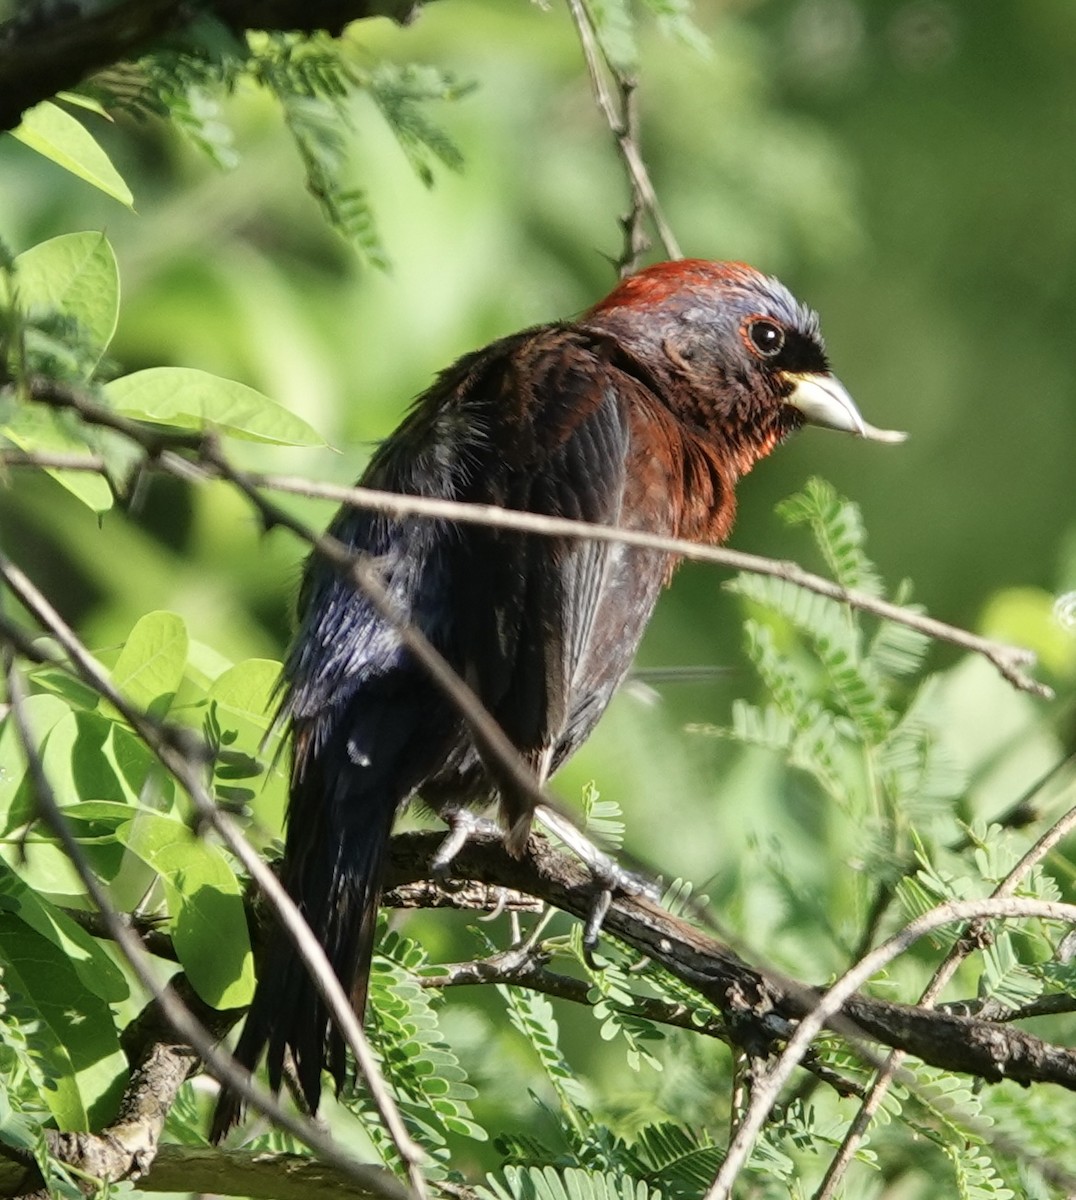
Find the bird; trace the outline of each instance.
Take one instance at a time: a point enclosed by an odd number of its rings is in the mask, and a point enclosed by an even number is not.
[[[789,435],[808,422],[883,442],[905,436],[868,425],[829,366],[817,316],[776,280],[743,263],[684,259],[655,264],[621,280],[606,297],[576,319],[529,328],[467,354],[441,374],[374,454],[360,484],[396,493],[477,503],[711,544],[724,542],[734,524],[737,482]],[[281,881],[310,925],[360,1018],[364,1013],[384,867],[394,819],[414,795],[443,813],[498,797],[509,849],[520,854],[534,809],[476,740],[456,707],[405,645],[395,624],[348,578],[315,552],[307,561],[299,596],[297,633],[284,665],[280,715],[291,728],[292,766]],[[396,614],[417,629],[471,688],[541,783],[587,739],[628,671],[652,613],[679,560],[665,551],[605,541],[553,537],[415,516],[404,519],[345,505],[328,528],[337,541],[375,565]],[[278,1092],[288,1056],[309,1111],[317,1112],[325,1067],[340,1091],[346,1080],[345,1044],[287,934],[273,928],[234,1058],[249,1072],[265,1054],[269,1086]],[[224,1088],[211,1131],[217,1141],[243,1116],[239,1096]]]

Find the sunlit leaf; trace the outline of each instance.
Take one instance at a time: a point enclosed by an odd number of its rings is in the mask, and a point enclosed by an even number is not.
[[[171,931],[176,951],[193,987],[204,1001],[220,1009],[248,1004],[253,993],[254,973],[241,887],[236,876],[219,849],[200,838],[179,821],[143,810],[116,830],[119,840],[162,876],[172,921]]]
[[[112,673],[115,686],[131,703],[160,717],[167,712],[182,679],[187,656],[189,638],[183,619],[174,613],[158,611],[149,613],[137,622],[124,644]],[[106,701],[102,701],[102,711],[113,711]]]
[[[5,721],[0,727],[0,831],[7,832],[21,824],[27,819],[34,806],[32,791],[26,784],[26,762],[20,739],[13,721]],[[41,747],[54,727],[71,711],[63,700],[51,695],[33,695],[24,702],[24,716],[32,732],[35,746]]]
[[[35,1046],[49,1081],[42,1098],[62,1130],[84,1130],[111,1117],[127,1070],[108,1003],[87,989],[66,952],[9,910],[0,910],[0,963],[13,1008],[23,1020],[36,1022]]]
[[[121,413],[140,420],[193,430],[214,429],[241,439],[285,445],[320,446],[325,442],[307,422],[247,385],[190,368],[159,367],[143,370],[113,381],[105,387],[106,395]]]
[[[78,120],[47,100],[26,111],[20,125],[11,133],[14,137],[128,207],[133,208],[133,196],[126,184],[98,143]]]
[[[0,425],[0,443],[6,441],[28,453],[66,453],[85,454],[89,451],[86,442],[69,433],[55,418],[55,413],[34,405],[20,405],[9,423]],[[108,481],[100,475],[91,472],[50,469],[46,472],[69,492],[94,512],[100,515],[113,507],[113,493]]]
[[[115,255],[105,235],[94,230],[61,235],[38,244],[18,255],[15,262],[17,296],[21,308],[30,316],[55,312],[77,321],[83,342],[96,353],[94,366],[108,346],[116,329],[119,311],[119,274]]]

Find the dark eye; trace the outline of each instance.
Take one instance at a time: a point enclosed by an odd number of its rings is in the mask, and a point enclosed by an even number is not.
[[[747,334],[753,346],[762,357],[771,358],[780,353],[785,341],[785,334],[783,329],[774,322],[763,319],[754,319],[747,325]]]

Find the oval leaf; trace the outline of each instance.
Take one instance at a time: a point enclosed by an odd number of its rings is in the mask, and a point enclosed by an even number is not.
[[[25,822],[35,810],[36,802],[32,787],[27,784],[25,755],[13,720],[0,722],[0,831],[5,834]],[[60,698],[49,695],[32,695],[25,702],[25,716],[32,732],[34,745],[41,747],[54,727],[69,714],[69,706]]]
[[[23,406],[16,410],[14,419],[6,425],[0,425],[0,437],[27,452],[48,451],[79,453],[86,452],[86,442],[67,432],[54,413],[32,406]],[[49,468],[47,473],[94,512],[100,514],[109,510],[113,503],[113,494],[107,480],[99,475],[88,472],[58,470]]]
[[[187,659],[189,641],[185,622],[177,614],[157,610],[146,615],[137,622],[125,643],[112,673],[115,685],[132,703],[150,712],[156,717],[162,717],[169,709],[182,679]],[[112,712],[111,706],[102,700],[102,711]]]
[[[14,137],[77,176],[101,190],[129,208],[133,208],[133,197],[128,187],[98,143],[79,121],[55,105],[46,101],[25,112],[21,123],[12,133]]]
[[[22,921],[62,951],[84,987],[95,996],[110,1002],[120,1002],[129,996],[129,988],[125,978],[106,951],[84,930],[60,909],[50,904],[31,888],[5,865],[0,870],[0,893],[4,898],[4,907],[15,912]]]
[[[128,822],[117,827],[117,839],[162,876],[172,921],[172,938],[181,963],[198,995],[210,1005],[222,1009],[248,1004],[253,994],[254,972],[242,894],[238,880],[219,849],[197,837],[181,822],[143,810]]]
[[[114,335],[119,314],[119,275],[115,255],[105,235],[93,230],[62,235],[36,245],[16,257],[15,264],[19,305],[30,314],[58,312],[77,321],[82,333],[84,347],[93,352],[92,366],[96,366]]]
[[[126,416],[149,422],[196,430],[212,429],[246,440],[293,446],[318,446],[326,444],[312,427],[299,417],[248,386],[191,368],[158,367],[140,371],[113,381],[104,388],[109,400]]]
[[[21,1019],[35,1023],[35,1051],[48,1080],[42,1098],[62,1131],[84,1130],[111,1120],[125,1080],[127,1067],[108,1002],[86,988],[64,950],[9,911],[0,911],[0,962],[11,1007]]]

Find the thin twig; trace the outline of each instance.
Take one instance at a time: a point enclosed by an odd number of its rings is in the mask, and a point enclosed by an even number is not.
[[[632,194],[632,211],[623,221],[625,232],[625,247],[618,265],[621,276],[636,269],[640,255],[649,246],[641,225],[645,214],[650,216],[667,258],[680,259],[682,255],[676,236],[664,215],[640,148],[636,100],[636,81],[622,73],[604,54],[584,0],[568,0],[569,10],[578,33],[595,100],[612,133],[626,169]],[[613,76],[620,94],[619,107],[610,91],[606,79],[606,71]]]
[[[951,902],[937,907],[913,921],[859,961],[820,996],[811,1012],[804,1016],[773,1068],[756,1082],[750,1105],[704,1200],[730,1200],[732,1186],[749,1157],[756,1140],[780,1092],[813,1040],[828,1022],[869,979],[923,936],[947,924],[987,919],[1036,918],[1076,924],[1076,905],[1010,898]]]
[[[118,919],[138,937],[147,953],[155,957],[174,962],[179,961],[172,937],[159,927],[160,920],[115,911],[114,917]],[[112,921],[99,912],[65,907],[61,909],[65,916],[95,938],[111,939]]]
[[[4,448],[0,448],[0,468],[19,468],[28,467],[46,470],[67,470],[105,475],[109,467],[104,456],[79,452],[26,451]]]
[[[246,477],[256,486],[313,498],[320,498],[402,518],[418,516],[561,537],[573,537],[663,551],[685,558],[779,579],[843,603],[878,618],[902,624],[934,639],[983,656],[1016,688],[1047,699],[1053,696],[1051,689],[1026,675],[1023,669],[1035,663],[1033,652],[988,639],[864,592],[846,588],[826,578],[806,571],[793,562],[771,559],[722,546],[714,546],[632,530],[452,500],[403,495],[367,488],[315,483],[293,477],[252,473]]]
[[[1026,669],[1036,662],[1032,651],[989,639],[861,591],[846,589],[831,580],[806,571],[793,562],[771,559],[722,546],[705,545],[678,538],[460,501],[388,492],[370,488],[319,483],[292,476],[244,472],[244,481],[253,487],[330,501],[401,518],[421,517],[552,536],[608,542],[667,552],[682,558],[779,579],[853,607],[872,616],[909,627],[933,639],[984,657],[1013,687],[1045,699],[1053,699],[1053,690],[1027,674]],[[229,478],[210,457],[203,453],[197,463],[160,449],[145,467],[188,480],[201,468],[210,478]],[[160,437],[137,439],[151,453],[147,446],[159,447]]]
[[[838,1151],[829,1164],[813,1200],[832,1200],[840,1182],[854,1158],[871,1124],[903,1063],[904,1052],[893,1049],[873,1080],[860,1107],[845,1133]],[[1024,877],[1076,824],[1076,806],[1073,806],[1036,841],[993,892],[991,899],[1002,899],[1011,895]],[[965,930],[937,969],[920,997],[919,1007],[931,1008],[967,957],[980,947],[983,927],[981,921]],[[1020,800],[1029,799],[1037,789],[1054,777],[1072,756],[1068,756],[1049,770]]]

